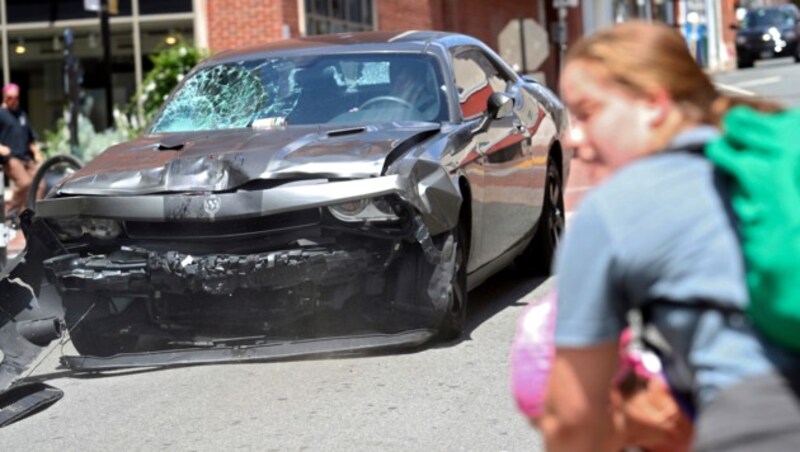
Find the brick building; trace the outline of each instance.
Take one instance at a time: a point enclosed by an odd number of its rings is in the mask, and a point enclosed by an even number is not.
[[[501,31],[513,21],[523,18],[530,18],[541,24],[556,21],[556,13],[549,0],[498,0],[490,2],[482,0],[249,0],[195,0],[197,13],[203,16],[203,21],[196,22],[195,35],[197,44],[214,52],[245,45],[265,43],[285,38],[333,32],[376,30],[399,30],[428,29],[454,31],[475,36],[499,51],[502,46],[498,39]],[[529,68],[531,72],[542,69],[548,80],[555,80],[557,63],[555,47],[549,44],[553,56],[540,67]],[[572,9],[568,17],[571,23],[570,34],[574,39],[581,34],[579,9]]]

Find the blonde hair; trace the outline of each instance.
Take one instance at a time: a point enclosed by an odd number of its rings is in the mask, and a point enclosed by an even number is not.
[[[573,46],[567,54],[567,62],[581,60],[596,64],[603,69],[609,80],[637,96],[646,96],[658,87],[666,90],[687,118],[698,123],[717,125],[726,111],[736,105],[748,105],[761,111],[774,112],[782,109],[779,105],[758,99],[730,96],[719,93],[712,81],[693,58],[684,39],[679,33],[665,25],[641,21],[629,21],[601,31],[585,38]]]

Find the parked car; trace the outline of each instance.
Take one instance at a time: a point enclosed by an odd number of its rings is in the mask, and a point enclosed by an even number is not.
[[[33,314],[44,301],[45,286],[55,289],[72,342],[81,356],[63,358],[68,367],[86,370],[286,357],[301,354],[419,345],[433,338],[452,339],[462,334],[470,289],[512,262],[531,274],[547,274],[564,222],[563,188],[570,170],[569,155],[562,149],[563,107],[543,86],[530,91],[523,80],[485,44],[465,35],[435,32],[378,33],[310,37],[218,54],[197,66],[177,87],[143,137],[111,148],[62,181],[22,219],[29,245],[22,263],[0,282],[0,294],[14,286],[17,294],[4,299],[8,312]],[[41,336],[56,336],[52,320],[41,325]],[[19,289],[15,282],[21,281],[33,291]]]
[[[738,30],[736,38],[737,66],[741,68],[753,67],[755,60],[790,56],[794,58],[796,62],[800,61],[800,48],[798,48],[798,34],[800,34],[800,10],[794,5],[782,5],[758,8],[747,11],[740,25],[733,25]]]

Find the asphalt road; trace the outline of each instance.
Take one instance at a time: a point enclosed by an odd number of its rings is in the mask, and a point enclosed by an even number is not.
[[[767,98],[788,106],[800,106],[800,86],[797,82],[800,78],[800,64],[796,64],[792,58],[779,59],[758,61],[755,67],[731,72],[718,74],[714,77],[718,87],[731,94],[737,94],[747,96],[758,96]]]
[[[526,451],[540,449],[538,436],[516,412],[508,387],[508,351],[517,318],[528,301],[542,295],[550,285],[540,280],[522,279],[505,272],[472,293],[467,331],[462,340],[403,354],[267,363],[202,366],[83,376],[57,368],[58,347],[33,374],[64,391],[64,398],[47,410],[0,430],[0,449],[9,451],[118,450],[279,450]]]

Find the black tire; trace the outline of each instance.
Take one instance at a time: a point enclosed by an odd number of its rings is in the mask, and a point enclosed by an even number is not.
[[[110,299],[99,295],[77,294],[65,296],[64,302],[65,310],[65,321],[74,347],[82,355],[105,357],[135,351],[138,336],[115,333],[108,326],[107,322],[119,313],[113,313],[112,304]]]
[[[76,170],[82,168],[83,164],[77,157],[67,154],[61,154],[52,157],[43,162],[37,170],[32,180],[31,187],[28,192],[26,207],[33,210],[35,206],[38,188],[43,181],[46,181],[46,177],[49,172],[59,167],[63,167],[67,169]]]
[[[565,218],[562,177],[559,168],[551,157],[548,161],[546,172],[545,193],[541,215],[533,238],[523,253],[515,260],[515,266],[520,273],[531,276],[545,276],[550,274],[553,258],[565,226]]]
[[[460,336],[464,328],[468,299],[467,280],[468,242],[466,232],[464,227],[458,226],[454,236],[456,249],[455,270],[451,282],[449,294],[449,305],[441,322],[438,335],[440,340],[448,341],[456,339]]]

